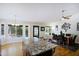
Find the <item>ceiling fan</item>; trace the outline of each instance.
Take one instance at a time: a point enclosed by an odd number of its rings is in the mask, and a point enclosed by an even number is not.
[[[73,16],[71,15],[69,15],[65,16],[64,14],[65,10],[62,10],[62,18],[65,19],[71,19],[69,18]]]

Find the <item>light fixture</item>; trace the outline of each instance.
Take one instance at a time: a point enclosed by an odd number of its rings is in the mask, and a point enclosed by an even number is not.
[[[72,15],[65,15],[66,10],[62,10],[62,15],[61,20],[69,20]]]
[[[20,25],[16,23],[16,15],[14,15],[15,19],[14,20],[14,24],[11,25],[15,26],[19,26]]]

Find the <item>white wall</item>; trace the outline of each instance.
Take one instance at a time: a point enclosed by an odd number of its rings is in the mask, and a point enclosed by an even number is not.
[[[46,31],[41,31],[40,27],[41,29],[41,26],[46,26],[44,24],[40,23],[33,23],[21,22],[19,21],[15,23],[18,24],[23,25],[23,36],[18,38],[16,37],[9,37],[8,34],[8,24],[15,24],[14,21],[2,21],[1,23],[0,21],[0,25],[3,24],[4,24],[5,28],[3,29],[5,30],[4,33],[5,34],[3,38],[1,38],[1,30],[0,31],[0,37],[1,45],[8,44],[8,43],[12,43],[24,41],[24,42],[26,45],[29,41],[28,42],[26,38],[25,40],[25,29],[24,31],[25,27],[25,26],[29,26],[28,31],[29,31],[28,36],[29,34],[29,39],[33,39],[33,25],[39,26],[39,35],[40,33],[39,37],[40,37],[44,36],[45,32]],[[5,51],[2,49],[1,48],[2,53],[1,51],[1,55],[8,55],[9,52],[8,49],[5,49]],[[1,25],[0,28],[1,29]],[[11,50],[12,52],[12,49]]]
[[[18,21],[15,23],[18,24],[23,25],[23,37],[22,35],[23,39],[25,36],[25,26],[29,26],[28,31],[29,31],[28,36],[29,34],[29,40],[31,38],[32,40],[33,36],[33,25],[39,26],[39,37],[40,37],[44,36],[45,32],[46,31],[41,31],[41,26],[46,26],[44,24],[40,23],[36,23],[24,22],[20,21],[22,22]],[[5,26],[5,38],[9,37],[8,36],[8,24],[15,24],[14,21],[3,21],[1,22],[0,23],[0,24],[4,24]],[[0,32],[1,32],[1,31],[0,30]],[[6,41],[7,41],[7,40],[6,39]]]
[[[77,31],[77,24],[79,21],[79,14],[74,14],[76,15],[72,15],[72,17],[68,20],[62,20],[55,22],[53,22],[47,25],[53,26],[52,27],[52,32],[56,33],[60,32],[61,30],[65,33],[78,34],[79,36],[79,31]],[[66,33],[63,29],[61,29],[62,24],[66,22],[71,24],[71,28],[68,30],[67,31]],[[58,25],[59,29],[59,31],[57,32],[55,28],[56,25]]]

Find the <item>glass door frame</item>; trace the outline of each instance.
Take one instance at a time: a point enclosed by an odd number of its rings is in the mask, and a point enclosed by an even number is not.
[[[39,26],[33,26],[33,37],[35,37],[39,38]]]

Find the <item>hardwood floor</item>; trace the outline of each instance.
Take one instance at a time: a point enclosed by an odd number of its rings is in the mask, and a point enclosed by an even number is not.
[[[23,46],[22,42],[14,42],[16,43],[11,43],[2,45],[1,48],[1,55],[4,56],[22,56],[23,54]]]
[[[55,53],[52,55],[57,56],[79,56],[79,49],[75,51],[72,51],[66,48],[64,48],[60,46],[59,46],[55,48]]]
[[[17,42],[19,43],[7,44],[2,46],[1,49],[2,55],[7,56],[26,56],[26,52],[28,57],[28,52],[25,50],[23,50],[23,45],[25,45],[21,42]],[[55,48],[55,52],[54,55],[52,51],[52,55],[55,56],[79,56],[79,49],[75,51],[72,51],[66,48],[60,47],[62,46],[58,46]]]

